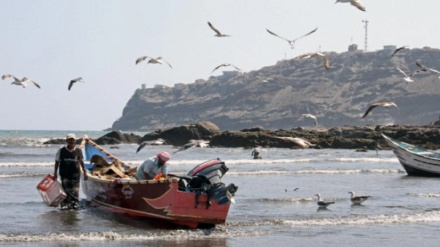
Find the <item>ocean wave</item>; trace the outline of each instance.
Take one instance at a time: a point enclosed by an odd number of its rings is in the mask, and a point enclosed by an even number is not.
[[[182,229],[167,231],[161,231],[161,233],[145,231],[140,234],[133,234],[113,231],[78,233],[72,233],[68,232],[64,233],[24,234],[0,234],[0,242],[31,242],[54,241],[70,242],[91,241],[155,241],[159,240],[168,241],[176,241],[222,239],[233,237],[260,236],[271,234],[274,231],[268,230],[269,231],[241,230],[231,230],[224,228],[216,228],[212,230],[205,229],[187,230]]]
[[[335,175],[358,174],[405,174],[406,172],[402,169],[349,169],[345,170],[341,169],[308,169],[304,170],[297,170],[293,171],[279,170],[267,170],[245,171],[228,171],[227,175],[233,177],[246,176],[257,176],[280,175]],[[28,177],[43,176],[47,175],[47,172],[18,172],[16,173],[0,173],[0,178]],[[169,172],[175,175],[185,175],[188,171],[179,171],[175,170]],[[5,167],[28,167],[25,165],[8,165]],[[44,167],[52,167],[54,164],[49,164]]]
[[[360,226],[365,225],[376,225],[399,224],[417,223],[440,222],[440,211],[437,209],[426,212],[413,214],[401,214],[379,215],[368,216],[364,215],[352,215],[345,217],[323,218],[295,219],[271,219],[259,221],[245,222],[228,222],[227,225],[233,227],[269,226],[283,225],[288,226],[343,226],[356,225]]]
[[[309,169],[305,170],[290,171],[280,170],[269,170],[247,171],[229,171],[228,174],[230,176],[241,176],[245,175],[249,176],[268,175],[280,175],[313,174],[328,174],[332,175],[341,174],[396,174],[405,173],[405,171],[401,169],[349,169],[345,170],[339,169]]]
[[[39,177],[39,176],[43,177],[47,175],[47,172],[43,173],[24,172],[16,172],[18,173],[1,174],[0,173],[0,178],[13,178],[30,177]]]

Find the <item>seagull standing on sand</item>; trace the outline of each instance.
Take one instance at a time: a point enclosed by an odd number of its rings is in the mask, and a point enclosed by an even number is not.
[[[329,60],[328,60],[327,56],[322,53],[318,52],[314,52],[310,53],[306,53],[298,56],[292,59],[294,60],[301,59],[305,58],[318,57],[322,59],[324,68],[327,70],[331,69],[330,68]]]
[[[231,35],[223,34],[217,29],[209,22],[208,23],[209,27],[217,34],[214,36],[219,37],[228,37]]]
[[[84,84],[84,81],[82,77],[78,77],[78,78],[71,80],[68,86],[68,90],[70,90],[72,87],[74,83],[79,82],[83,82]]]
[[[374,108],[382,106],[383,107],[388,107],[386,108],[393,106],[397,108],[399,110],[398,106],[393,102],[377,102],[379,103],[375,103],[369,106],[369,107],[365,113],[362,117],[363,118],[365,118]]]
[[[156,64],[161,64],[165,63],[169,65],[170,68],[172,68],[171,64],[169,63],[161,57],[154,58],[147,56],[142,56],[138,58],[135,63],[136,65],[141,62],[147,59],[149,59],[147,63]]]
[[[407,82],[413,82],[415,81],[411,78],[412,74],[409,75],[407,74],[399,68],[397,67],[396,67],[399,72],[404,76],[403,79]],[[416,73],[418,72],[417,70]]]
[[[356,205],[359,205],[363,202],[367,200],[370,196],[355,196],[355,193],[352,191],[351,191],[347,193],[351,194],[351,198],[350,199],[352,203]]]
[[[395,51],[391,54],[391,58],[398,52],[404,49],[408,49],[410,47],[407,45],[400,47],[394,50]]]
[[[336,0],[335,4],[339,2],[344,3],[349,3],[353,6],[357,8],[362,11],[366,11],[366,9],[362,4],[360,1],[361,0]]]
[[[334,201],[323,201],[320,194],[319,193],[314,195],[317,196],[318,199],[317,204],[319,207],[320,208],[328,208],[326,207],[332,204],[334,204]]]
[[[318,125],[317,117],[311,114],[302,114],[302,115],[301,119],[307,117],[305,118],[310,118],[314,119],[315,123],[315,126]]]
[[[211,73],[212,73],[216,70],[221,67],[226,67],[230,66],[233,67],[240,72],[242,72],[241,69],[240,69],[234,65],[233,64],[225,63],[223,64],[222,64],[216,67]]]
[[[268,32],[273,35],[284,40],[288,42],[291,47],[291,49],[294,49],[295,42],[300,39],[309,35],[315,32],[319,28],[315,28],[315,29],[306,34],[303,35],[297,38],[293,39],[288,39],[280,36],[273,32],[268,29],[266,29],[267,31]]]

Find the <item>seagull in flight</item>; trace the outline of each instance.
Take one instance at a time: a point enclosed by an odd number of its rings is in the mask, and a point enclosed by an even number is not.
[[[267,31],[268,32],[273,35],[284,40],[288,42],[291,47],[291,49],[294,49],[294,45],[296,41],[313,33],[316,31],[317,31],[318,28],[315,28],[315,29],[306,34],[303,35],[297,38],[293,39],[288,39],[280,36],[273,32],[268,29],[266,29]]]
[[[388,107],[386,108],[394,106],[395,107],[399,110],[398,106],[393,102],[377,102],[379,103],[374,103],[371,105],[369,107],[365,113],[362,117],[363,118],[365,118],[371,111],[377,107]]]
[[[396,67],[399,72],[404,76],[403,79],[407,82],[413,82],[415,81],[411,78],[412,74],[409,75],[407,74],[399,68],[397,67]],[[418,73],[418,71],[415,72]]]
[[[407,45],[400,47],[394,50],[395,51],[391,54],[391,58],[397,53],[402,50],[404,49],[408,49],[410,47]]]
[[[84,81],[82,77],[77,77],[79,78],[76,78],[70,81],[69,85],[68,86],[68,90],[72,90],[71,89],[74,83],[79,82],[83,82],[84,84]]]
[[[421,68],[422,71],[427,71],[432,72],[438,75],[439,75],[439,79],[440,77],[440,71],[436,70],[421,64],[419,61],[416,61],[416,65]]]
[[[138,58],[135,63],[136,65],[141,62],[147,59],[149,59],[147,63],[156,64],[161,64],[165,63],[169,65],[170,68],[172,68],[171,64],[169,63],[161,57],[154,58],[147,56],[142,56]]]
[[[209,27],[217,34],[214,36],[219,37],[229,37],[230,35],[223,34],[217,29],[209,22],[208,23]]]
[[[320,194],[319,193],[314,195],[317,196],[318,199],[317,204],[319,207],[320,208],[328,208],[326,207],[332,204],[334,204],[334,201],[323,201]]]
[[[355,196],[355,193],[352,191],[351,191],[347,193],[351,194],[351,198],[350,199],[352,203],[356,205],[359,205],[363,202],[367,200],[370,196]]]
[[[216,70],[221,67],[226,67],[231,66],[235,68],[237,70],[241,72],[242,72],[241,69],[240,69],[234,65],[232,64],[226,63],[224,63],[220,65],[215,68],[211,73],[212,73]]]
[[[4,80],[8,78],[13,77],[13,75],[11,74],[6,74],[2,75],[2,80]]]
[[[308,141],[298,137],[282,136],[281,137],[277,136],[276,138],[291,142],[292,142],[303,149],[308,148],[312,146],[316,146],[316,145],[311,143]]]
[[[318,57],[322,59],[324,68],[327,70],[331,69],[330,68],[329,60],[328,60],[327,56],[322,53],[318,52],[314,52],[310,53],[306,53],[298,56],[292,59],[295,60],[301,59],[305,58]]]
[[[311,114],[303,114],[301,115],[301,119],[304,118],[310,118],[314,119],[315,123],[315,126],[318,125],[317,117]]]
[[[4,74],[2,77],[3,81],[4,80],[11,77],[15,80],[10,84],[13,85],[22,86],[24,88],[26,87],[28,83],[32,83],[38,88],[42,88],[36,82],[26,77],[23,77],[21,80],[14,76],[10,74]]]
[[[177,152],[186,150],[190,148],[197,147],[199,147],[204,148],[209,146],[209,142],[211,141],[203,140],[197,140],[191,139],[192,140],[188,140],[190,141],[179,148],[179,149],[173,152],[173,153],[177,153]]]
[[[344,3],[349,3],[353,6],[357,8],[362,11],[366,11],[366,9],[362,4],[360,1],[361,0],[336,0],[335,4],[339,2]]]
[[[160,138],[157,138],[159,139],[149,141],[145,141],[140,144],[136,151],[137,154],[142,148],[143,148],[147,145],[160,145],[167,144],[167,143],[164,139]]]

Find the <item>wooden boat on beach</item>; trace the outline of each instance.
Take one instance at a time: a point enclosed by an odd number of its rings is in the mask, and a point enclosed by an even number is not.
[[[391,148],[408,175],[418,176],[435,177],[440,177],[440,153],[433,150],[422,148],[417,146],[393,139],[383,134],[382,135]]]
[[[133,176],[135,169],[124,163],[84,136],[81,146],[84,156],[86,168],[89,176],[87,180],[81,179],[81,184],[84,194],[92,203],[118,213],[155,219],[191,228],[210,226],[225,223],[234,194],[238,188],[233,184],[226,186],[221,182],[221,178],[228,170],[224,162],[218,159],[209,160],[198,165],[186,175],[180,176],[168,174],[168,177],[155,180],[138,180]],[[104,162],[97,162],[99,156],[105,160]]]

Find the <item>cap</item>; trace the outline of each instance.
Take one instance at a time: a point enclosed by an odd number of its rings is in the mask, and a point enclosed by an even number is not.
[[[163,151],[157,154],[158,159],[159,157],[161,161],[165,162],[169,160],[170,160],[171,157],[169,153],[165,151]]]
[[[67,133],[66,140],[71,139],[72,139],[72,138],[76,140],[76,135],[72,133],[68,134]]]

